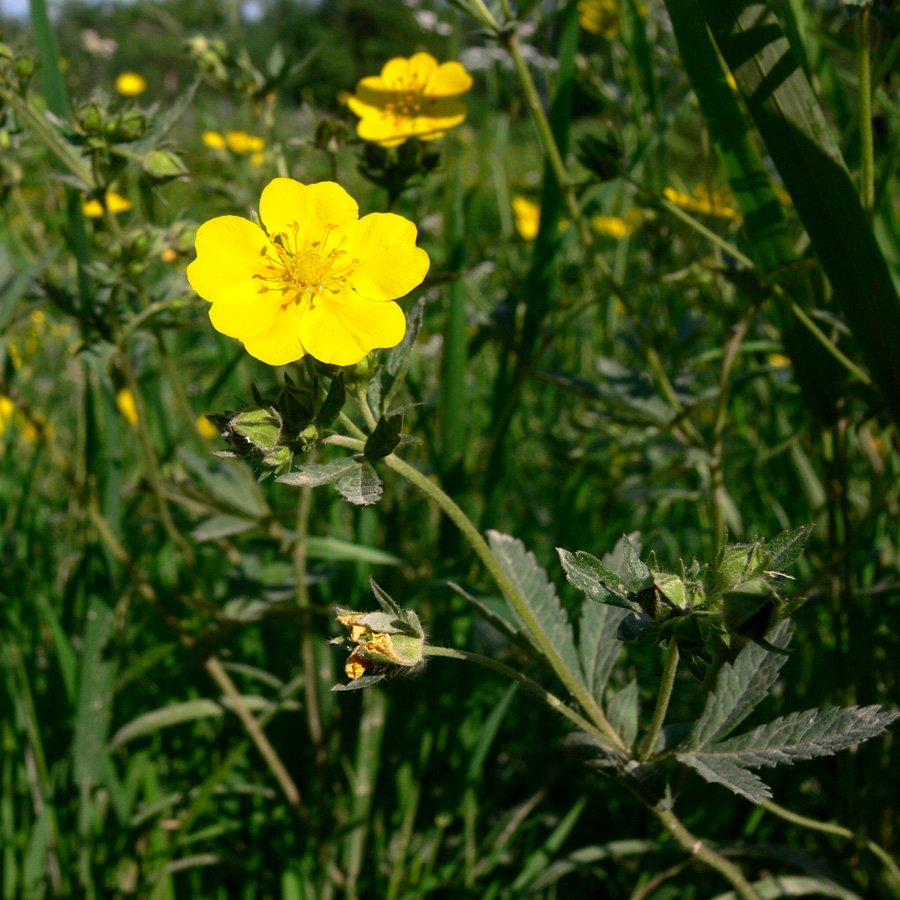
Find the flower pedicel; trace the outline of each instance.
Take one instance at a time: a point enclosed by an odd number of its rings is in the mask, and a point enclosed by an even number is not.
[[[276,178],[263,191],[259,209],[263,227],[236,216],[220,216],[199,226],[196,239],[197,259],[186,268],[189,282],[198,294],[211,303],[209,314],[213,326],[223,334],[240,339],[249,353],[269,365],[284,365],[308,354],[322,362],[345,366],[357,363],[373,349],[393,347],[403,339],[406,326],[404,313],[395,301],[422,283],[430,264],[427,253],[416,246],[417,226],[399,215],[374,213],[359,219],[357,203],[339,184],[328,182],[306,185],[288,178]]]

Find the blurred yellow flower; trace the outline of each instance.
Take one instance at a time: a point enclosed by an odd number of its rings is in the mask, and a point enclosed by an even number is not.
[[[0,394],[0,436],[12,424],[15,411],[15,405],[11,398]]]
[[[594,34],[598,34],[608,39],[615,39],[619,33],[619,5],[618,0],[579,0],[577,5],[579,22],[582,28]]]
[[[161,253],[161,258],[163,262],[171,264],[177,261],[178,257],[177,251],[171,247],[165,247]]]
[[[529,241],[535,239],[539,230],[540,218],[540,206],[522,196],[515,196],[512,202],[515,219],[515,226],[522,238]]]
[[[631,232],[632,227],[624,218],[613,216],[597,215],[590,218],[590,225],[597,233],[620,239],[624,237]]]
[[[125,72],[118,75],[115,82],[116,90],[121,94],[125,96],[136,96],[144,92],[147,86],[145,79],[139,74],[132,72]]]
[[[117,193],[109,191],[106,195],[106,203],[110,212],[116,214],[126,211],[132,208],[131,202]],[[83,203],[83,209],[84,215],[90,218],[98,218],[104,216],[104,210],[102,205],[98,199],[94,198]]]
[[[790,358],[782,354],[772,353],[767,358],[770,365],[776,368],[785,368],[789,367],[791,363]]]
[[[306,185],[288,178],[276,178],[263,190],[259,211],[264,228],[237,216],[220,216],[201,225],[196,236],[197,259],[187,267],[187,277],[195,292],[211,303],[210,320],[219,332],[241,340],[251,355],[270,365],[283,365],[309,355],[328,364],[353,365],[375,348],[395,347],[405,333],[405,315],[395,301],[422,283],[430,264],[427,252],[416,247],[416,225],[399,215],[374,213],[358,219],[358,204],[344,189],[332,181]]]
[[[379,76],[364,77],[357,85],[355,95],[347,99],[348,107],[361,118],[357,128],[360,137],[387,147],[398,145],[413,137],[426,141],[442,137],[452,127],[459,125],[465,118],[468,107],[458,98],[472,87],[473,80],[462,65],[454,61],[441,64],[430,54],[422,52],[407,59],[398,57],[386,62]]]
[[[28,418],[22,411],[17,409],[13,400],[7,396],[0,395],[0,435],[3,435],[7,428],[14,427],[18,429],[27,442],[33,443],[39,440],[42,430],[52,437],[54,431],[51,424],[46,422],[38,413],[34,413],[34,421]]]
[[[219,431],[213,423],[204,415],[200,415],[197,419],[195,423],[197,431],[206,439],[213,439],[219,437]]]
[[[663,194],[670,202],[688,211],[736,220],[740,220],[741,216],[732,205],[734,201],[730,192],[726,189],[714,189],[711,193],[705,184],[697,184],[692,195],[681,192],[669,187],[664,189]]]
[[[136,425],[139,421],[135,399],[131,391],[127,388],[122,388],[118,393],[116,399],[116,403],[119,410],[123,417],[132,425]]]
[[[261,166],[264,162],[265,158],[265,154],[261,151],[257,151],[251,154],[250,161],[251,165],[256,166]]]
[[[203,133],[202,138],[203,143],[208,147],[215,149],[225,149],[227,144],[224,136],[218,132],[210,130],[208,130]]]
[[[225,139],[232,152],[239,155],[261,151],[265,145],[264,139],[254,136],[242,131],[228,131],[225,135]]]

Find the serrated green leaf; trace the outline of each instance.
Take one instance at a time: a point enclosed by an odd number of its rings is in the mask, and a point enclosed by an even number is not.
[[[718,737],[723,737],[736,728],[766,695],[786,660],[785,656],[775,654],[752,642],[742,649],[733,663],[726,663],[719,674],[714,691],[708,695],[704,709],[687,742],[688,747],[699,748],[707,746]],[[791,634],[788,620],[783,620],[773,631],[768,640],[776,647],[784,648],[788,645]]]
[[[802,553],[814,525],[810,523],[797,529],[786,531],[770,540],[766,545],[765,550],[772,555],[768,565],[770,571],[781,572],[794,563]]]
[[[382,415],[376,424],[375,428],[366,440],[364,451],[364,455],[370,462],[374,462],[385,457],[391,453],[400,442],[400,437],[404,417],[402,412],[398,412],[387,415]]]
[[[302,464],[297,470],[277,477],[275,481],[293,486],[305,486],[316,487],[336,481],[360,467],[359,461],[353,457],[342,457],[323,464],[315,463]]]
[[[347,683],[341,683],[333,685],[330,690],[333,692],[350,691],[363,689],[379,682],[386,678],[386,674],[364,674],[358,678]]]
[[[824,711],[816,709],[789,714],[743,735],[709,745],[700,752],[677,754],[678,760],[693,768],[708,781],[719,783],[757,803],[772,795],[767,786],[747,769],[793,763],[797,760],[829,755],[884,733],[888,725],[900,716],[899,712],[883,712],[879,705],[864,708],[852,707]]]
[[[720,784],[756,804],[771,797],[771,791],[759,777],[727,757],[720,757],[713,753],[699,752],[675,754],[678,760],[692,768],[708,782]]]
[[[544,569],[538,565],[535,557],[518,539],[490,530],[487,534],[491,550],[501,567],[517,589],[546,637],[556,650],[561,660],[579,681],[584,681],[578,654],[574,641],[572,626],[565,611],[562,607],[554,585],[550,582]],[[523,633],[531,635],[531,631],[515,610],[512,611],[521,624]]]
[[[383,494],[383,486],[381,480],[369,462],[364,462],[361,464],[357,463],[355,467],[349,471],[336,481],[335,486],[339,493],[346,499],[356,505],[364,506],[376,503]]]
[[[269,515],[271,511],[261,489],[249,467],[238,461],[226,460],[214,463],[184,448],[180,448],[177,452],[179,459],[186,464],[203,483],[209,491],[225,505],[252,518],[261,518]]]
[[[583,603],[579,625],[579,653],[586,682],[593,695],[602,706],[604,690],[614,666],[622,649],[622,644],[616,637],[618,628],[625,613],[608,605],[599,604],[587,598]]]
[[[590,554],[583,551],[577,551],[574,555],[568,551],[557,547],[557,552],[569,583],[598,603],[609,604],[630,610],[635,610],[639,608],[637,603],[628,599],[628,591],[624,581],[603,563]]]
[[[404,381],[409,364],[410,355],[422,325],[424,310],[424,299],[420,299],[406,315],[407,325],[404,337],[400,344],[392,349],[387,355],[383,365],[369,384],[367,395],[370,407],[379,415],[383,415]]]
[[[627,746],[632,747],[637,737],[639,715],[638,696],[638,685],[636,680],[632,680],[628,685],[614,693],[610,699],[607,709],[607,713],[610,724],[620,735]]]

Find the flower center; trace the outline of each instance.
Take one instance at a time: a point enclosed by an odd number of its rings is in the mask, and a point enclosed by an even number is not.
[[[347,259],[347,252],[340,248],[346,239],[343,235],[332,248],[328,246],[331,233],[336,226],[326,226],[325,236],[320,240],[303,240],[299,235],[299,223],[293,222],[289,232],[281,232],[271,235],[275,252],[263,250],[265,274],[259,273],[253,277],[263,282],[259,293],[275,290],[282,292],[285,307],[292,302],[311,301],[324,291],[339,292],[360,263],[358,259]]]

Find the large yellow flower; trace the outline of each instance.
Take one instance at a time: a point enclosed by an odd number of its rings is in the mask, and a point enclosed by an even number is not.
[[[432,55],[422,52],[408,58],[394,58],[385,64],[380,75],[363,78],[357,85],[355,95],[347,99],[350,109],[362,118],[357,127],[360,137],[387,147],[398,145],[413,137],[424,141],[442,137],[450,128],[462,123],[468,107],[458,98],[472,87],[472,78],[459,62],[447,62],[439,65]]]
[[[218,332],[240,339],[249,353],[269,365],[284,365],[308,354],[327,364],[353,365],[374,349],[395,346],[405,335],[405,315],[395,301],[422,283],[430,264],[427,253],[415,245],[417,230],[413,223],[396,214],[370,214],[358,220],[358,205],[342,187],[332,182],[305,185],[288,178],[276,178],[263,190],[259,212],[265,229],[237,216],[220,216],[201,225],[196,236],[197,259],[186,268],[189,282],[201,297],[211,302],[210,319]]]

